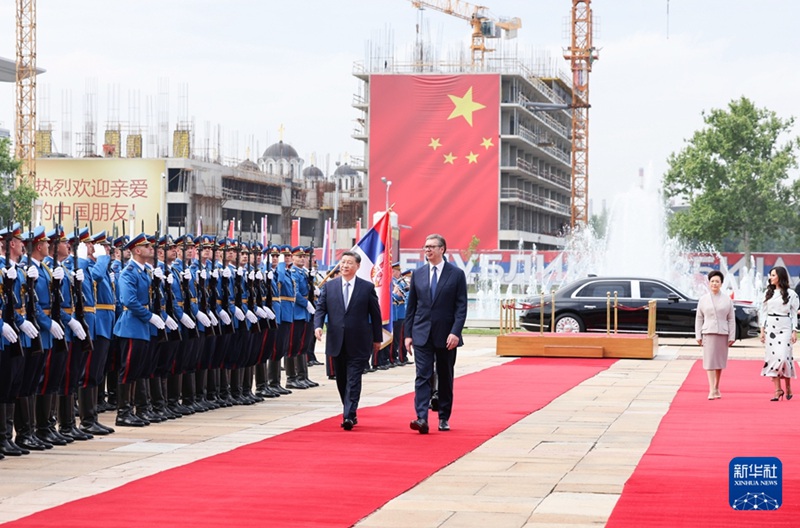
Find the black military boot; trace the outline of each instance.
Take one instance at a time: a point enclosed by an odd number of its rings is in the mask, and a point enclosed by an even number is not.
[[[92,439],[93,436],[80,430],[76,427],[76,423],[74,409],[74,394],[60,395],[58,401],[58,412],[59,434],[69,437],[75,440],[83,441]]]
[[[97,400],[94,392],[92,388],[80,388],[78,391],[78,403],[81,422],[79,428],[82,432],[93,435],[107,435],[112,432],[99,425],[96,408],[97,404]]]
[[[18,398],[15,407],[15,411],[14,423],[16,430],[15,444],[22,449],[41,451],[52,448],[52,444],[42,442],[34,435],[34,423],[31,405],[34,396]]]
[[[27,449],[23,449],[12,442],[14,404],[0,404],[0,454],[7,456],[19,456],[30,453]]]
[[[133,408],[131,402],[131,395],[133,384],[125,384],[119,383],[117,386],[117,415],[115,423],[117,426],[138,427],[142,427],[149,424],[137,417],[133,412]]]
[[[280,359],[275,360],[268,360],[267,367],[268,387],[272,390],[280,395],[291,394],[292,391],[287,389],[280,385],[281,374],[280,363]]]

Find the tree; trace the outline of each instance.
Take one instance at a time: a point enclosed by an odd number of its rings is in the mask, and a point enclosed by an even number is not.
[[[11,157],[10,149],[11,143],[9,139],[3,137],[0,141],[0,219],[4,224],[13,219],[26,225],[31,217],[32,205],[38,194],[33,187],[24,182],[17,185],[16,174],[22,162]]]
[[[674,214],[670,220],[670,232],[690,241],[717,244],[727,238],[738,241],[738,247],[745,253],[748,263],[751,250],[761,248],[767,243],[773,244],[776,238],[792,230],[780,229],[796,223],[798,184],[789,182],[789,171],[797,166],[797,150],[800,146],[800,139],[793,137],[783,143],[779,143],[791,130],[795,118],[781,119],[772,111],[756,107],[745,97],[729,102],[727,110],[717,109],[702,113],[706,127],[695,133],[681,152],[671,154],[668,159],[669,168],[664,178],[665,197],[680,197],[689,207]]]

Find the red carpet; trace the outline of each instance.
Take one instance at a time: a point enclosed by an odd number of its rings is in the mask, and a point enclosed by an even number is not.
[[[707,378],[701,362],[696,362],[661,423],[650,446],[627,483],[607,525],[611,527],[742,526],[800,527],[800,428],[800,396],[790,401],[770,402],[773,382],[760,376],[762,361],[729,361],[721,381],[722,399],[709,401]],[[728,483],[729,462],[736,457],[778,457],[783,465],[783,505],[777,511],[735,511],[728,504]]]
[[[68,503],[10,523],[5,526],[68,527],[87,527],[94,518],[104,527],[181,526],[204,527],[237,526],[349,526],[544,405],[612,364],[614,360],[525,358],[456,379],[455,400],[450,432],[442,433],[435,430],[425,437],[407,427],[413,416],[413,395],[405,395],[379,406],[359,409],[359,423],[351,433],[339,428],[341,417],[333,418],[291,432],[142,479],[98,495]]]

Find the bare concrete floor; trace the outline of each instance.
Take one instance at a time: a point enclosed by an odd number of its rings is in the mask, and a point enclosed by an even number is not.
[[[628,478],[645,450],[694,360],[701,357],[701,350],[692,339],[661,339],[659,353],[654,360],[620,360],[609,369],[579,385],[389,503],[361,521],[358,527],[409,527],[409,512],[414,512],[414,527],[469,527],[596,526],[605,524]],[[0,460],[0,522],[10,521],[50,507],[117,487],[127,482],[247,444],[339,414],[340,406],[334,383],[326,378],[321,367],[312,367],[309,374],[322,386],[251,406],[221,409],[143,428],[119,428],[113,435],[25,456]],[[378,405],[413,390],[414,366],[407,366],[365,375],[362,406]],[[467,335],[457,363],[457,376],[509,361],[495,356],[495,337]],[[729,357],[737,359],[758,359],[764,355],[757,338],[735,343]],[[101,414],[102,423],[113,424],[113,414]],[[453,415],[452,425],[457,428],[457,415]]]

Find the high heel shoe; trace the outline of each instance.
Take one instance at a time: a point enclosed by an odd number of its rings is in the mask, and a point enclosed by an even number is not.
[[[784,391],[781,389],[777,389],[775,392],[775,397],[774,397],[769,401],[778,401],[782,399],[784,395]]]
[[[785,396],[787,400],[791,400],[793,396],[793,393],[786,393],[786,395]]]

